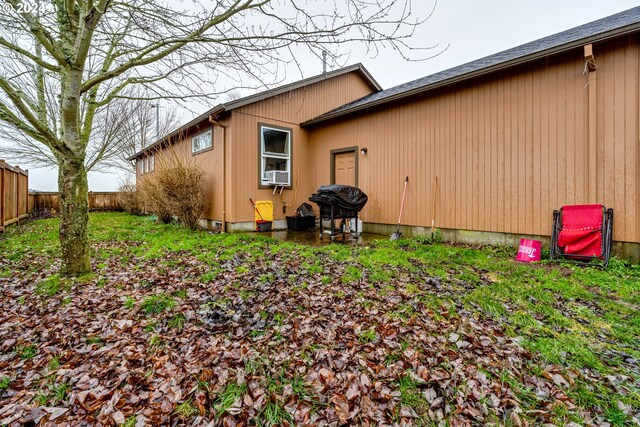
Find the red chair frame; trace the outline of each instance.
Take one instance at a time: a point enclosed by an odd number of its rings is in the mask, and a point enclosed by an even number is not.
[[[608,209],[602,205],[569,205],[553,211],[553,224],[550,249],[550,259],[557,259],[561,258],[584,261],[601,260],[605,269],[609,262],[613,239],[613,209]],[[563,229],[566,235],[573,233],[574,240],[571,244],[576,248],[572,250],[569,244],[560,247],[559,241],[563,238]],[[602,240],[598,247],[601,253],[589,254],[583,253],[592,249],[598,238]],[[574,242],[587,242],[588,250],[581,250],[580,245]],[[601,213],[601,218],[593,217],[593,211],[599,207]],[[577,223],[579,228],[562,227],[569,222],[575,227]],[[589,214],[593,218],[588,218]]]

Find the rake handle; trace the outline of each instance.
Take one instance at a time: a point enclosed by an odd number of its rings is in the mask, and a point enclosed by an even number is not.
[[[253,206],[255,211],[257,212],[261,220],[264,221],[264,219],[261,214],[252,198],[249,198],[249,199]]]
[[[410,177],[406,176],[404,184],[403,194],[402,197],[400,210],[398,222],[398,226],[400,225],[403,212],[404,205],[407,186],[409,178]]]

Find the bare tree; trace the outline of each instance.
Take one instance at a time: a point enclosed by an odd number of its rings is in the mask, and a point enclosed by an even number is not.
[[[86,148],[85,167],[87,171],[96,171],[105,172],[118,170],[130,175],[135,173],[135,164],[127,159],[159,138],[159,135],[165,135],[179,126],[180,118],[175,108],[160,108],[161,112],[156,108],[157,103],[139,99],[116,99],[107,106],[99,110],[94,119],[93,130]],[[0,150],[4,158],[31,167],[58,168],[57,159],[47,147],[7,123],[0,122]]]
[[[130,175],[135,173],[135,165],[128,158],[178,127],[180,123],[180,117],[175,108],[158,108],[156,102],[136,99],[117,99],[109,106],[108,114],[104,114],[94,125],[94,132],[98,137],[92,153],[87,155],[87,168],[100,171],[117,170],[123,171]]]
[[[309,0],[218,0],[214,2],[193,2],[187,10],[181,4],[154,0],[75,0],[27,3],[23,0],[5,0],[11,8],[3,7],[0,15],[0,119],[22,134],[41,144],[40,151],[50,153],[59,167],[58,184],[60,192],[60,236],[63,273],[72,276],[90,271],[90,259],[87,235],[88,214],[87,149],[98,122],[96,118],[116,100],[138,98],[142,91],[146,99],[186,99],[193,96],[216,96],[225,90],[216,89],[219,79],[231,79],[239,88],[248,77],[273,76],[285,61],[294,60],[294,51],[302,45],[321,58],[322,52],[333,45],[333,59],[339,58],[339,46],[351,42],[363,42],[374,56],[380,47],[390,46],[407,58],[415,55],[407,41],[429,13],[414,13],[411,0],[347,0],[331,2],[317,2]]]

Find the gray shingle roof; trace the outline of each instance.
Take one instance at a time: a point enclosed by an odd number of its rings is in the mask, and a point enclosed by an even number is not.
[[[541,57],[564,51],[593,42],[640,30],[640,7],[636,7],[611,16],[589,23],[492,55],[378,92],[376,92],[321,115],[304,123],[303,126],[313,124],[346,114],[385,103],[449,84],[468,79],[483,74],[537,59]]]

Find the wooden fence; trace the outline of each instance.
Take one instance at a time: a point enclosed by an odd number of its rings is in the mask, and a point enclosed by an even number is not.
[[[28,172],[17,167],[13,167],[5,163],[5,160],[0,160],[0,231],[3,231],[6,226],[16,222],[28,215]]]
[[[88,198],[89,204],[89,210],[94,211],[118,211],[122,209],[118,201],[118,192],[89,192]],[[33,193],[29,193],[29,212],[44,209],[59,211],[60,196],[58,192],[35,192]]]
[[[5,227],[27,217],[30,212],[45,209],[59,211],[60,196],[58,192],[28,192],[28,172],[16,166],[10,166],[4,160],[0,160],[0,232],[4,231]],[[90,211],[118,211],[122,209],[118,201],[118,192],[89,192],[88,197]]]

